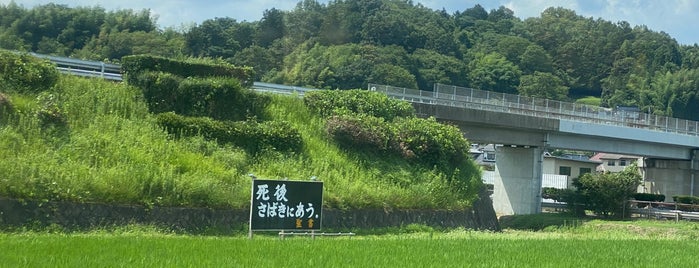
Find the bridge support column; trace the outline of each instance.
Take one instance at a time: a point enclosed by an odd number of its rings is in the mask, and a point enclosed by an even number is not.
[[[644,182],[644,192],[659,194],[665,194],[665,202],[673,202],[673,196],[678,195],[686,195],[695,196],[699,195],[699,165],[699,150],[692,150],[691,155],[691,160],[674,160],[649,158],[645,159]]]
[[[699,150],[692,150],[691,156],[692,156],[690,167],[690,191],[689,195],[694,196],[698,194],[699,194],[699,192],[694,189],[698,187],[696,179],[699,179]]]
[[[496,161],[493,203],[494,209],[498,215],[533,214],[540,213],[541,209],[541,195],[542,175],[543,149],[535,147],[524,147],[502,146],[497,148],[496,153]]]

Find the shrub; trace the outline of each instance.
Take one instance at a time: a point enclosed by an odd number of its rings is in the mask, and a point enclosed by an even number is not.
[[[138,87],[142,90],[145,99],[150,111],[153,113],[161,113],[176,110],[176,93],[182,78],[173,74],[160,72],[152,72],[148,71],[134,75],[132,84]]]
[[[223,144],[231,144],[242,148],[251,153],[258,153],[264,150],[269,149],[280,151],[300,151],[303,146],[303,142],[301,136],[298,131],[291,126],[288,122],[278,121],[270,121],[260,123],[252,120],[235,122],[231,121],[218,121],[205,117],[188,117],[169,112],[156,115],[157,122],[170,133],[177,136],[189,136],[200,135],[206,138],[215,140]]]
[[[224,62],[218,62],[192,59],[184,61],[175,60],[161,57],[146,55],[135,55],[133,56],[127,56],[122,58],[122,71],[126,74],[127,82],[131,84],[136,84],[138,74],[148,71],[171,73],[181,77],[232,77],[240,81],[244,86],[248,87],[252,85],[254,74],[253,69],[249,67],[239,67],[228,64]]]
[[[676,195],[674,196],[673,197],[673,201],[677,203],[688,204],[699,204],[699,197],[695,196],[680,195]]]
[[[566,195],[566,191],[569,189],[561,189],[550,187],[543,187],[542,190],[542,198],[545,198],[554,200],[558,202],[565,202],[567,196]]]
[[[380,152],[387,152],[389,148],[389,143],[393,134],[390,130],[386,122],[381,118],[365,115],[340,115],[333,116],[327,120],[326,127],[327,133],[338,143],[348,148],[352,148],[356,150],[370,150]]]
[[[426,164],[441,167],[455,167],[460,165],[469,159],[468,153],[470,145],[458,128],[453,126],[440,123],[432,117],[428,119],[416,118],[400,118],[396,120],[394,128],[397,130],[397,142],[405,154],[414,154],[416,159]]]
[[[148,72],[136,74],[133,83],[142,89],[145,98],[151,112],[155,113],[172,112],[183,115],[192,116],[205,116],[220,120],[244,120],[249,117],[262,116],[264,108],[270,103],[269,97],[256,93],[248,89],[243,88],[238,80],[232,78],[214,77],[203,78],[199,77],[182,78],[174,74],[162,72]]]
[[[614,173],[587,173],[573,181],[573,185],[577,188],[576,195],[576,200],[585,206],[585,208],[592,210],[597,214],[605,217],[614,216],[623,216],[622,211],[629,211],[623,206],[628,206],[627,200],[635,193],[637,187],[641,180],[641,175],[639,174],[637,166],[634,164],[625,168],[622,172]]]
[[[388,154],[398,154],[407,159],[416,161],[429,167],[437,166],[446,170],[450,170],[463,164],[469,159],[467,153],[470,145],[463,137],[460,131],[455,127],[439,123],[433,118],[428,119],[416,118],[400,118],[392,122],[387,122],[382,118],[364,114],[348,114],[330,117],[326,123],[326,130],[330,137],[344,147],[364,151],[368,150]]]
[[[25,93],[37,93],[52,88],[58,80],[59,74],[55,66],[47,60],[40,59],[25,53],[19,54],[7,51],[0,50],[0,89],[10,92]]]
[[[382,118],[387,121],[391,121],[395,118],[400,117],[414,117],[414,109],[410,103],[403,101],[389,98],[387,95],[377,92],[373,92],[364,90],[348,90],[344,91],[334,90],[320,90],[306,93],[304,97],[304,102],[309,109],[314,112],[326,117],[339,114],[349,113],[357,113],[369,115]]]
[[[661,194],[641,193],[634,193],[632,196],[633,199],[640,201],[658,202],[662,202],[665,201],[665,195]]]
[[[37,97],[37,101],[40,106],[36,114],[42,127],[56,126],[59,127],[65,126],[67,124],[67,120],[59,105],[60,101],[57,95],[45,92],[43,92]]]

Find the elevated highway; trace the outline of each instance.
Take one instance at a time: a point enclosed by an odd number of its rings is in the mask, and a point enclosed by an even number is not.
[[[627,154],[668,159],[692,159],[691,151],[699,147],[699,122],[639,113],[622,112],[592,106],[519,96],[444,85],[435,85],[435,91],[423,91],[370,84],[370,90],[383,92],[397,98],[412,102],[418,114],[435,118],[459,126],[463,131],[465,136],[471,141],[513,145]]]

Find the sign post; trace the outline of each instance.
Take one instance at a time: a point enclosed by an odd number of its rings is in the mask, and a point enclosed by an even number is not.
[[[309,231],[313,231],[320,230],[322,222],[322,207],[323,183],[314,181],[261,180],[254,179],[252,183],[250,217],[249,228],[249,237],[251,239],[254,231],[298,231],[302,230]]]

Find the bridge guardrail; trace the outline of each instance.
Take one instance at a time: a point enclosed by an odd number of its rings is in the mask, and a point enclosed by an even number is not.
[[[268,92],[272,93],[290,95],[294,94],[298,94],[299,96],[303,96],[307,92],[317,90],[319,89],[292,86],[288,86],[276,84],[260,82],[254,82],[252,88],[254,90],[260,92]]]
[[[33,56],[39,58],[47,59],[56,65],[58,70],[63,73],[89,77],[99,77],[110,80],[118,81],[122,81],[121,66],[117,64],[105,63],[106,62],[81,60],[69,58],[46,55],[34,53],[28,53]]]
[[[644,129],[695,136],[699,136],[699,122],[637,112],[626,112],[595,106],[528,97],[518,95],[480,90],[446,85],[436,84],[434,91],[426,91],[374,84],[368,84],[368,90],[382,92],[392,97],[412,102],[455,107],[470,108],[511,113],[555,119],[560,119],[592,123]]]

